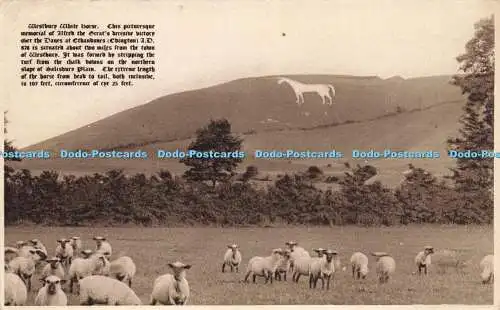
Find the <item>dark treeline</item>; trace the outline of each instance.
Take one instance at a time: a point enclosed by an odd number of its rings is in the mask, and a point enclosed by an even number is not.
[[[254,225],[266,226],[294,224],[317,225],[390,225],[416,223],[489,224],[493,222],[493,159],[458,158],[447,183],[428,172],[411,165],[400,185],[393,190],[378,182],[369,182],[378,172],[373,166],[346,167],[345,177],[325,176],[318,167],[310,167],[305,173],[283,176],[265,188],[259,187],[254,179],[258,176],[258,168],[250,166],[237,182],[234,177],[238,165],[242,163],[242,158],[219,158],[215,160],[200,158],[181,159],[188,168],[182,177],[173,177],[167,170],[150,177],[140,174],[129,176],[117,170],[77,178],[73,176],[60,176],[54,172],[46,171],[35,177],[27,170],[15,171],[5,163],[5,224],[32,223],[47,225],[119,225],[128,223],[150,225]],[[473,38],[467,42],[464,53],[457,57],[461,73],[454,76],[452,83],[461,88],[467,99],[463,109],[458,136],[448,139],[447,144],[451,150],[494,150],[494,21],[491,17],[477,21]],[[231,125],[228,120],[211,120],[206,127],[198,129],[196,138],[188,148],[200,151],[236,152],[242,149],[243,140],[231,134]],[[316,186],[320,182],[336,183],[337,190],[321,190]],[[15,150],[12,142],[4,139],[4,150]]]
[[[334,182],[339,184],[340,190],[320,190],[315,185],[317,175],[308,173],[282,176],[266,188],[260,188],[251,180],[221,182],[214,187],[208,182],[186,181],[182,178],[174,177],[166,170],[148,178],[142,174],[127,176],[118,170],[81,177],[67,176],[60,177],[57,173],[46,171],[35,177],[27,170],[15,171],[9,168],[5,175],[5,224],[69,225],[73,226],[138,224],[147,226],[154,225],[223,225],[233,226],[242,225],[272,226],[300,224],[309,225],[391,225],[415,223],[439,223],[474,224],[493,223],[493,202],[488,190],[473,197],[464,197],[464,193],[455,190],[422,169],[411,166],[400,186],[391,190],[378,182],[365,182],[377,172],[373,166],[351,167],[347,164],[345,177]],[[312,171],[320,170],[315,167]]]

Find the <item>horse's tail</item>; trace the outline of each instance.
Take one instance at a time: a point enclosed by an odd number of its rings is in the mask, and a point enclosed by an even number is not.
[[[335,93],[335,89],[332,85],[328,84],[328,88],[331,90],[333,95],[332,98],[335,97],[336,91]]]

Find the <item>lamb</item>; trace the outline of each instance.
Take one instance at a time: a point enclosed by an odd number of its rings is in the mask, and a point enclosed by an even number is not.
[[[6,264],[7,269],[4,275],[4,306],[23,306],[26,304],[28,293],[27,288],[25,284],[21,278],[15,273],[14,274]]]
[[[142,305],[141,301],[134,291],[124,283],[112,278],[100,275],[92,275],[79,280],[80,292],[80,305],[92,305],[96,304],[115,305]]]
[[[17,274],[23,281],[27,285],[28,292],[31,291],[31,283],[32,277],[35,272],[35,261],[30,258],[22,257],[18,256],[9,262],[8,267],[11,272]]]
[[[59,258],[60,258],[62,264],[66,269],[71,265],[73,256],[73,249],[71,245],[70,244],[71,241],[68,239],[58,239],[57,242],[58,244],[55,251],[56,252],[55,256]]]
[[[265,277],[265,282],[267,285],[268,281],[273,282],[273,276],[275,273],[281,258],[282,254],[282,249],[273,249],[273,250],[270,256],[264,257],[256,256],[251,258],[248,263],[246,276],[245,277],[244,282],[248,282],[248,278],[252,273],[253,279],[253,283],[257,282],[256,281],[256,276]]]
[[[370,254],[376,257],[377,257],[376,268],[376,270],[379,280],[380,283],[387,283],[391,274],[395,272],[396,265],[395,261],[388,253],[382,252],[373,252]]]
[[[174,274],[165,274],[157,278],[154,282],[153,288],[150,300],[150,305],[162,304],[165,305],[186,305],[190,294],[189,282],[186,279],[186,270],[190,269],[192,265],[188,265],[181,262],[176,262],[167,264],[172,270]]]
[[[92,239],[96,241],[96,252],[99,252],[104,254],[108,260],[109,260],[112,253],[112,248],[110,244],[106,240],[106,238],[99,236],[97,236]]]
[[[128,282],[128,286],[131,287],[132,285],[132,280],[135,275],[136,271],[136,265],[130,257],[127,256],[123,256],[109,263],[109,276],[123,282]]]
[[[70,242],[71,245],[75,254],[77,253],[81,253],[82,247],[82,242],[80,238],[81,237],[76,236],[72,236],[74,237],[71,237]]]
[[[329,290],[331,278],[334,276],[335,271],[334,256],[338,255],[337,251],[327,250],[322,250],[323,255],[324,256],[312,259],[309,268],[309,288],[316,288],[317,283],[318,279],[322,279],[322,289],[324,289],[325,279],[327,280],[327,285],[326,289]]]
[[[494,255],[490,254],[491,255],[487,255],[480,261],[481,275],[482,283],[485,284],[489,283],[493,283],[494,279]]]
[[[56,276],[60,279],[64,279],[65,275],[65,273],[64,268],[63,268],[59,258],[57,257],[51,257],[53,258],[47,260],[48,264],[44,266],[44,267],[41,274],[41,279],[43,280],[48,277],[51,276]]]
[[[432,246],[425,246],[423,251],[419,252],[416,256],[415,259],[415,263],[418,269],[419,276],[422,272],[422,269],[424,269],[424,274],[427,275],[427,270],[428,268],[431,264],[431,256],[434,252],[434,250]]]
[[[77,283],[81,279],[93,275],[107,275],[109,270],[110,263],[102,253],[95,253],[87,258],[75,258],[72,263],[69,269],[68,274],[70,290],[71,294],[73,291],[73,284]],[[81,251],[84,256],[86,251]]]
[[[285,249],[282,256],[279,261],[278,266],[275,272],[275,280],[277,280],[281,281],[281,277],[283,274],[283,277],[284,281],[288,281],[286,279],[287,273],[290,269],[290,263],[291,265],[290,259],[290,255],[291,253],[289,249]]]
[[[365,279],[367,274],[368,274],[368,257],[364,254],[360,252],[356,252],[351,256],[350,261],[352,269],[352,274],[353,278],[358,279],[363,278],[361,279]]]
[[[241,264],[242,258],[241,254],[238,248],[238,245],[234,244],[226,246],[228,247],[228,248],[225,253],[223,262],[222,267],[222,273],[226,272],[225,271],[225,266],[229,264],[232,273],[235,268],[237,273],[238,271],[239,273],[239,265]]]
[[[45,284],[39,290],[34,302],[36,306],[66,306],[68,302],[68,299],[61,286],[65,281],[54,275],[50,275],[41,281]]]

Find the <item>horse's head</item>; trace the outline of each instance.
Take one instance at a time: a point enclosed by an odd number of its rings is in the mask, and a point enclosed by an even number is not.
[[[287,82],[287,79],[283,78],[277,78],[277,83],[280,85],[285,82]]]

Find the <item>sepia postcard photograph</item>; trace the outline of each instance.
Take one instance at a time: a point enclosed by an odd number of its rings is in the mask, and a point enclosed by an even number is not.
[[[1,305],[6,306],[201,306],[348,305],[451,306],[462,309],[475,304],[495,309],[494,290],[494,160],[500,156],[494,141],[495,43],[495,13],[499,2],[484,0],[398,1],[394,0],[226,1],[219,0],[139,1],[7,1],[0,2],[1,73],[3,120],[2,246]]]

